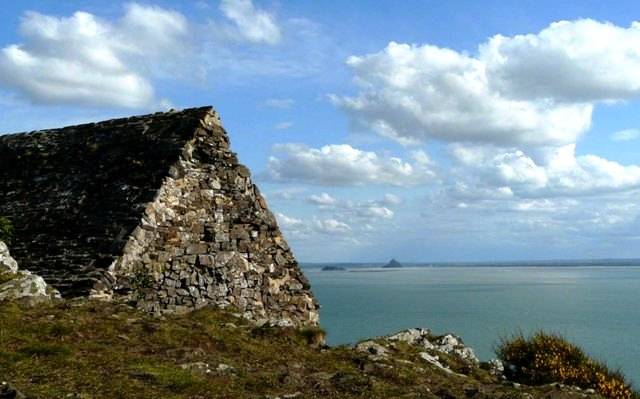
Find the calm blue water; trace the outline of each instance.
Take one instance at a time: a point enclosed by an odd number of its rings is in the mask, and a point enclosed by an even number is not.
[[[360,339],[387,334],[409,327],[429,327],[436,333],[451,332],[461,336],[466,343],[474,348],[482,361],[494,357],[493,348],[499,337],[521,330],[526,333],[538,329],[561,333],[597,358],[605,359],[610,366],[619,367],[637,387],[640,383],[640,267],[462,267],[406,268],[394,270],[360,269],[345,272],[304,269],[321,306],[321,324],[327,330],[329,344],[353,343]]]

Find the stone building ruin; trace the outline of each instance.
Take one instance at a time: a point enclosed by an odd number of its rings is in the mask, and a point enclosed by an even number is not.
[[[40,275],[65,297],[89,296],[102,298],[123,297],[151,313],[182,312],[212,304],[224,307],[233,305],[249,319],[296,325],[313,325],[318,323],[318,307],[308,284],[257,187],[252,183],[249,170],[238,162],[236,155],[230,150],[228,137],[215,111],[210,106],[107,121],[57,129],[0,136],[0,215],[10,218],[15,231],[10,250],[20,267]]]

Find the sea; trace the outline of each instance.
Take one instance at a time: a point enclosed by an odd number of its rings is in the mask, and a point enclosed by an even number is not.
[[[580,346],[591,356],[603,360],[611,367],[620,369],[636,388],[640,387],[640,261],[548,262],[528,262],[509,264],[413,264],[397,269],[383,269],[380,264],[302,264],[320,305],[321,326],[327,331],[327,341],[329,345],[352,344],[362,339],[389,334],[410,327],[427,327],[437,334],[453,333],[461,337],[467,345],[473,347],[481,361],[495,358],[494,348],[501,338],[520,332],[527,334],[540,329],[561,334]],[[321,266],[337,266],[347,269],[343,271],[322,271]]]

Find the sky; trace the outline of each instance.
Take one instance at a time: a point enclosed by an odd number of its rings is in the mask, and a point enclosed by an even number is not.
[[[0,134],[41,129],[187,107],[213,105],[220,114],[241,162],[250,168],[298,259],[304,262],[381,262],[393,257],[405,262],[484,261],[640,257],[640,21],[640,5],[633,1],[365,1],[284,1],[232,0],[135,2],[27,0],[2,4],[0,18]]]

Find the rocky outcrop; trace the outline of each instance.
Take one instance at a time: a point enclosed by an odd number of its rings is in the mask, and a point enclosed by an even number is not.
[[[467,370],[479,367],[479,361],[472,348],[465,346],[461,338],[452,334],[447,334],[439,336],[433,334],[429,329],[419,328],[412,328],[387,336],[374,340],[370,340],[362,342],[356,345],[355,349],[360,352],[367,353],[372,360],[380,360],[388,358],[391,354],[397,343],[401,342],[409,345],[419,350],[419,356],[428,363],[448,373],[454,373],[451,364],[456,363],[455,368],[459,370]]]
[[[452,334],[436,335],[426,328],[411,328],[394,334],[358,342],[352,350],[366,358],[357,361],[364,373],[371,374],[382,373],[386,375],[392,370],[407,367],[415,371],[434,378],[438,373],[448,381],[448,387],[432,391],[437,396],[423,396],[426,397],[453,398],[544,398],[599,397],[593,389],[587,389],[555,383],[534,387],[521,384],[507,378],[504,373],[505,367],[502,361],[495,359],[488,362],[480,362],[472,348],[466,346],[460,337]],[[492,387],[477,384],[478,380],[491,382]],[[462,392],[455,393],[451,386],[462,387]],[[535,389],[535,394],[530,393]]]
[[[222,307],[233,306],[248,319],[282,325],[314,325],[318,323],[318,307],[308,284],[264,199],[252,181],[249,170],[239,163],[217,114],[209,107],[205,107],[115,120],[38,132],[0,136],[0,215],[9,216],[14,226],[15,244],[11,251],[21,266],[38,274],[60,291],[64,297],[90,296],[105,299],[122,298],[152,313],[184,312],[211,304]]]
[[[405,330],[387,337],[388,340],[405,342],[411,345],[418,346],[428,351],[432,351],[441,352],[450,356],[455,356],[465,362],[475,365],[480,363],[472,348],[465,346],[461,338],[452,334],[447,334],[440,336],[433,335],[429,329],[419,328],[414,328]]]
[[[18,264],[11,256],[7,246],[4,242],[0,241],[0,301],[9,300],[17,300],[35,302],[60,298],[60,293],[48,285],[43,278],[28,271],[18,269]]]
[[[470,367],[477,367],[479,361],[472,348],[465,346],[461,338],[451,334],[447,334],[442,336],[433,336],[429,329],[424,329],[414,328],[393,335],[387,338],[392,341],[401,341],[424,349],[419,356],[429,363],[448,372],[452,372],[447,362],[441,359],[442,355],[453,357]]]

